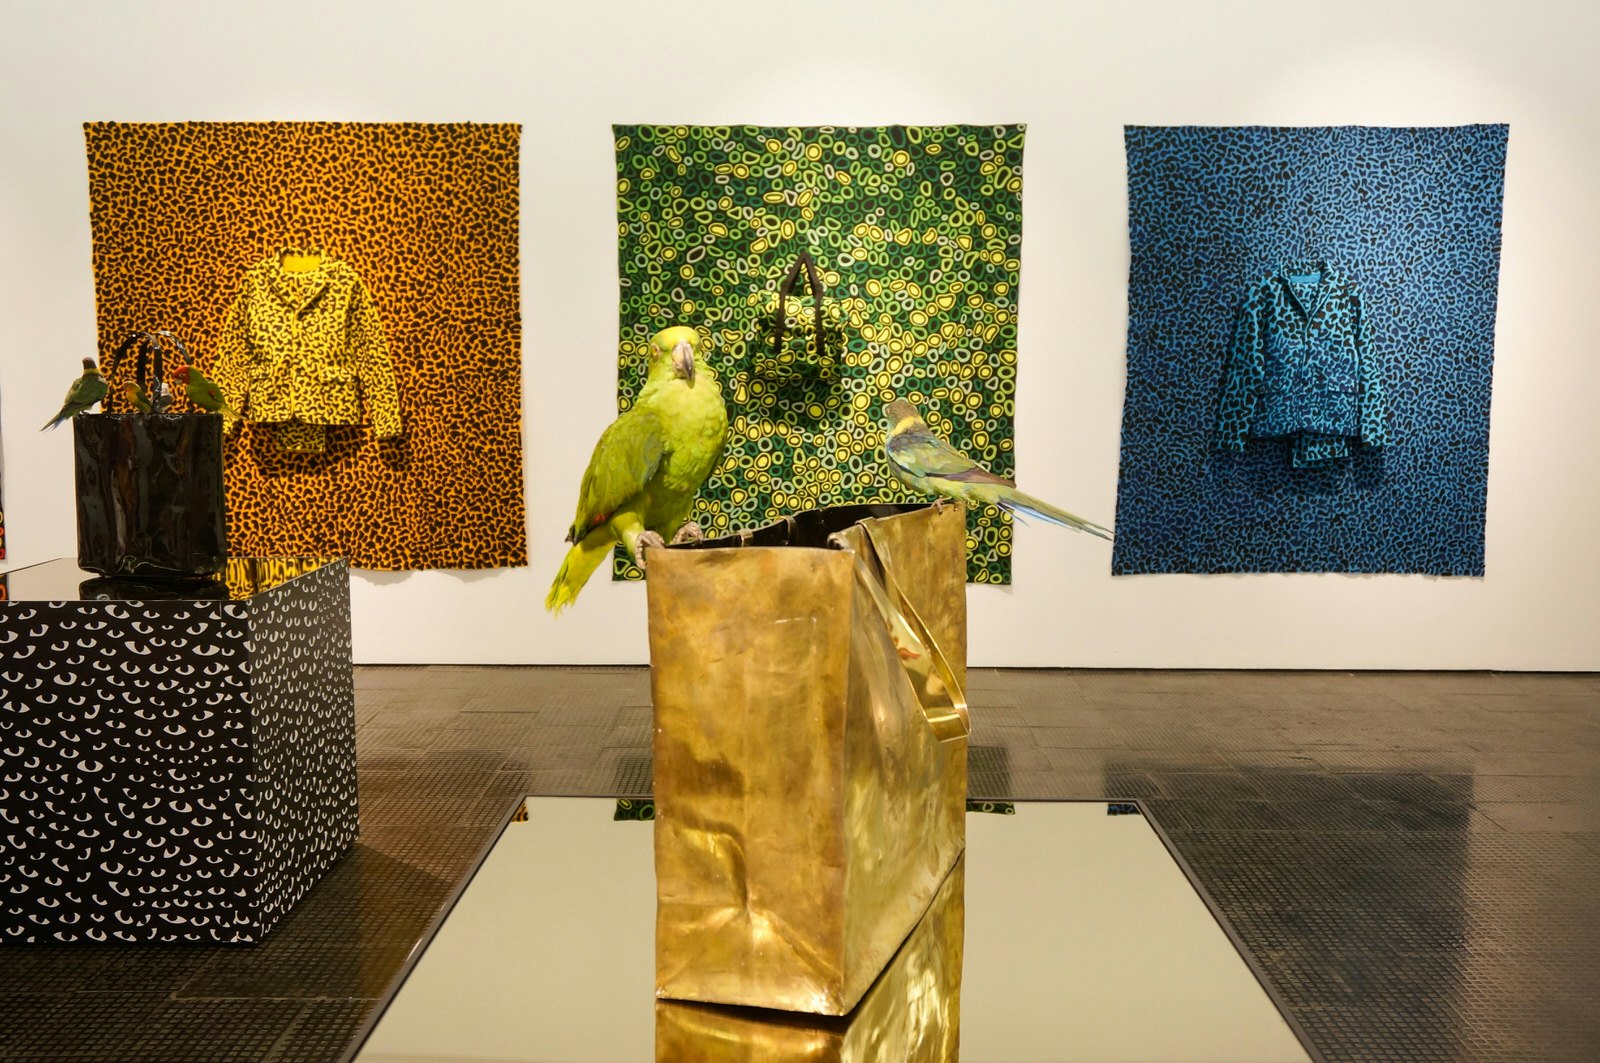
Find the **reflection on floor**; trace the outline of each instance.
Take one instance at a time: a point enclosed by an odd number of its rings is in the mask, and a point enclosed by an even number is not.
[[[1330,1060],[1588,1060],[1600,1058],[1600,903],[1600,676],[974,670],[970,683],[975,725],[971,780],[974,797],[1141,797]],[[0,948],[0,1060],[336,1060],[518,794],[643,794],[650,788],[648,682],[643,668],[361,668],[357,670],[362,837],[357,847],[260,948]]]

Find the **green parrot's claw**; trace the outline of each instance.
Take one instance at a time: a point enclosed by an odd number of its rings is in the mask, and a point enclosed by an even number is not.
[[[636,542],[635,564],[642,572],[647,569],[646,555],[649,549],[665,547],[667,543],[659,533],[648,530],[640,534]]]
[[[701,541],[704,537],[703,531],[696,522],[690,521],[685,523],[680,527],[671,540],[671,544],[675,545],[685,543],[692,543]]]

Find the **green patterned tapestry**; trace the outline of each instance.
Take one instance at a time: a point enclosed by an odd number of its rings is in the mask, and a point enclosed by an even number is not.
[[[675,324],[694,325],[709,342],[707,358],[722,381],[732,423],[728,457],[699,497],[694,516],[708,536],[769,523],[785,512],[842,503],[914,499],[884,467],[882,405],[895,396],[911,399],[934,430],[1002,476],[1014,474],[1013,438],[1024,125],[936,127],[786,128],[616,125],[620,298],[618,408],[630,407],[644,378],[646,341],[659,329]],[[819,372],[773,372],[774,352],[757,338],[758,319],[801,250],[815,258],[835,314],[823,327],[843,324],[845,351]],[[1010,516],[989,509],[969,513],[969,580],[1010,583]],[[784,353],[803,366],[812,363],[810,327],[790,328]],[[812,301],[804,283],[790,307],[794,325],[810,322]],[[615,571],[622,579],[640,576],[619,550]]]

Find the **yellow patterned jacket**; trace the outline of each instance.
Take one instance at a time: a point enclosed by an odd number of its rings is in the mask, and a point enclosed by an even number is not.
[[[402,432],[395,376],[376,308],[356,271],[339,259],[322,256],[313,269],[292,272],[283,268],[284,251],[250,267],[225,321],[212,376],[232,408],[251,421],[327,425],[364,424],[363,405],[377,438],[395,437]]]

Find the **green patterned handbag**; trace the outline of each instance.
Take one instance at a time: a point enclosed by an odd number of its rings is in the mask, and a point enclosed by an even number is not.
[[[827,299],[817,265],[808,253],[800,252],[776,292],[759,293],[754,299],[759,307],[751,347],[753,353],[752,374],[777,386],[833,380],[839,376],[839,363],[845,351],[844,319],[837,302]],[[814,305],[810,314],[806,314],[803,299],[793,294],[803,269],[806,275]]]

